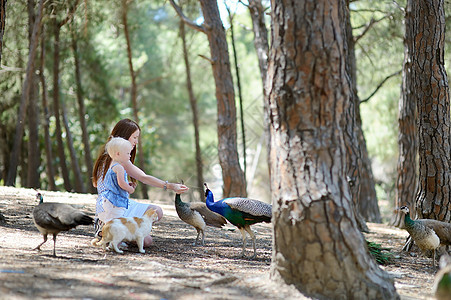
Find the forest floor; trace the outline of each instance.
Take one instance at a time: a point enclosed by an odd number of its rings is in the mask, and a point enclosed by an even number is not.
[[[92,226],[80,226],[76,229],[58,235],[56,246],[57,257],[52,257],[53,242],[51,236],[40,252],[32,249],[42,242],[42,236],[34,226],[31,215],[33,207],[37,204],[34,190],[0,186],[0,212],[6,217],[6,222],[0,221],[0,299],[191,299],[306,299],[295,288],[274,283],[269,278],[272,236],[270,224],[257,224],[252,226],[257,236],[257,259],[241,258],[241,233],[230,224],[221,229],[207,227],[205,246],[192,246],[196,235],[195,229],[180,220],[176,214],[171,193],[161,194],[161,200],[151,202],[163,207],[165,215],[161,221],[155,224],[152,233],[154,244],[146,250],[146,254],[140,254],[136,246],[131,246],[121,255],[91,246],[93,231]],[[371,232],[366,235],[367,239],[390,249],[392,256],[391,263],[382,267],[394,277],[396,288],[402,299],[433,299],[432,287],[436,269],[432,268],[430,259],[417,254],[401,251],[408,234],[404,231],[387,225],[367,223]],[[43,191],[44,201],[69,203],[93,215],[95,208],[95,195]],[[251,244],[248,242],[247,254],[252,255]]]

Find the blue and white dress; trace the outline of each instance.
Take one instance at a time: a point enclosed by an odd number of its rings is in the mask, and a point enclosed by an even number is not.
[[[118,207],[122,207],[128,210],[129,204],[129,193],[125,190],[120,187],[118,182],[117,175],[113,169],[118,163],[111,166],[108,170],[105,176],[104,181],[105,190],[101,194],[101,196],[109,200],[114,206]],[[127,173],[124,171],[124,179],[127,185],[128,185]]]
[[[106,196],[109,188],[108,177],[108,172],[112,173],[113,177],[117,180],[117,176],[110,168],[105,176],[105,179],[103,179],[103,173],[99,178],[97,182],[97,188],[98,196],[96,201],[96,205],[95,226],[94,228],[96,236],[101,231],[103,224],[105,220],[102,220],[102,214],[105,210],[103,205],[105,202],[110,200]],[[140,203],[135,201],[128,198],[128,193],[124,191],[127,195],[127,205],[123,215],[123,217],[142,217],[148,208],[150,204]],[[125,174],[126,182],[127,180],[127,174]],[[116,206],[118,205],[111,202]]]

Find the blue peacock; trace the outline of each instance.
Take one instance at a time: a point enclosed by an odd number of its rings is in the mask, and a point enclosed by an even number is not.
[[[204,183],[206,189],[205,193],[206,199],[206,204],[209,209],[225,217],[228,221],[239,229],[242,235],[243,243],[242,254],[243,258],[245,256],[246,236],[246,230],[252,238],[254,253],[253,258],[256,258],[256,238],[250,227],[252,225],[261,222],[271,222],[272,212],[272,206],[261,201],[247,198],[238,197],[226,198],[215,202],[213,194],[208,188],[206,183]]]

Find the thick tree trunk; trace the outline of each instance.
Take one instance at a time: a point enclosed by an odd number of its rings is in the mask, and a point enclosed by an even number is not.
[[[244,174],[240,167],[237,146],[236,114],[235,97],[226,37],[224,29],[222,25],[216,0],[200,0],[205,23],[205,31],[209,41],[213,75],[215,80],[218,118],[217,124],[218,128],[218,149],[219,161],[222,169],[223,183],[223,197],[236,196],[247,196]]]
[[[82,132],[82,138],[84,149],[84,158],[87,170],[88,178],[91,176],[93,168],[93,164],[90,146],[89,135],[86,122],[86,111],[84,101],[84,96],[82,84],[79,58],[78,47],[76,37],[74,33],[72,33],[72,47],[74,59],[75,71],[75,80],[77,89],[76,92],[78,107],[80,125]],[[91,184],[88,184],[89,188],[89,192],[94,193],[97,191]]]
[[[44,28],[43,27],[41,38],[41,51],[39,75],[40,80],[41,84],[42,96],[42,108],[44,116],[44,125],[43,123],[44,131],[45,150],[46,156],[46,171],[48,183],[48,189],[52,191],[56,191],[55,177],[55,173],[54,168],[52,163],[53,161],[52,145],[50,137],[50,132],[49,128],[50,124],[50,115],[48,107],[47,98],[48,100],[47,91],[47,87],[44,74],[45,50]]]
[[[71,182],[70,184],[69,174],[66,163],[66,157],[64,151],[64,144],[62,138],[62,131],[60,117],[61,113],[60,109],[59,86],[59,68],[60,52],[59,54],[60,30],[61,28],[55,19],[54,26],[54,45],[53,80],[53,111],[55,119],[55,137],[57,141],[58,153],[59,158],[60,162],[59,162],[64,183],[64,187],[67,192],[72,190]]]
[[[39,119],[38,94],[37,77],[34,72],[35,68],[35,64],[33,59],[32,71],[33,75],[30,78],[30,86],[28,98],[27,116],[28,132],[28,148],[27,181],[25,186],[31,188],[40,188],[40,180],[39,171],[40,159],[39,136]],[[35,4],[34,0],[28,0],[29,30],[30,50],[33,42],[32,39],[33,25],[35,21],[35,11],[34,13]],[[39,40],[39,37],[35,37]]]
[[[17,173],[18,160],[21,155],[22,143],[24,131],[26,111],[29,99],[28,99],[32,83],[32,79],[34,76],[34,62],[36,54],[36,51],[39,39],[39,33],[41,26],[41,20],[43,8],[43,0],[40,0],[38,8],[38,12],[34,23],[28,58],[27,68],[25,78],[23,85],[22,93],[17,120],[17,124],[14,137],[14,142],[11,154],[9,169],[5,184],[11,186],[15,184]]]
[[[203,192],[203,185],[204,181],[203,174],[203,169],[202,154],[200,144],[199,122],[197,100],[194,94],[193,89],[191,78],[190,64],[187,46],[186,43],[185,26],[183,21],[180,21],[180,35],[182,40],[183,52],[184,59],[186,72],[186,81],[187,89],[189,97],[190,104],[193,116],[194,137],[195,147],[195,155],[197,175],[197,186],[200,190],[200,197],[204,202],[205,196]]]
[[[352,95],[351,86],[346,77],[345,62],[345,36],[342,14],[346,4],[343,0],[337,3],[323,0],[308,0],[302,5],[296,5],[291,1],[280,1],[272,0],[273,36],[268,71],[268,80],[272,144],[270,157],[273,206],[273,254],[271,272],[272,277],[293,285],[308,296],[323,299],[396,299],[398,296],[389,275],[379,268],[368,252],[365,240],[358,228],[352,208],[351,192],[346,177],[346,151],[344,137],[346,110]]]
[[[419,218],[430,218],[449,222],[451,218],[451,197],[450,188],[451,184],[450,171],[451,166],[450,161],[450,115],[449,88],[444,63],[444,48],[445,26],[444,0],[434,0],[432,1],[412,1],[412,26],[406,30],[412,39],[415,56],[412,57],[412,86],[416,89],[412,92],[416,97],[419,128],[419,182],[416,202],[417,214]]]
[[[398,145],[399,151],[398,155],[397,174],[396,188],[395,207],[408,206],[414,211],[413,205],[416,193],[417,175],[417,156],[418,152],[417,133],[417,127],[416,123],[417,117],[417,107],[416,98],[414,94],[415,87],[413,86],[412,69],[413,39],[411,27],[412,25],[412,1],[408,0],[406,8],[405,19],[404,56],[401,94],[399,102],[399,109],[398,124],[399,128],[398,137]],[[391,222],[393,226],[403,227],[404,214],[400,212],[394,214]]]
[[[3,37],[6,27],[6,6],[7,0],[0,0],[0,64],[1,62],[1,58],[3,42]]]
[[[126,43],[128,60],[129,69],[131,78],[131,102],[133,110],[133,114],[135,122],[139,123],[137,96],[136,72],[135,72],[132,60],[132,51],[127,18],[128,7],[127,0],[122,0],[122,19],[124,27],[124,34],[126,39]],[[140,134],[139,138],[139,142],[137,146],[141,149],[137,149],[138,157],[138,166],[143,170],[145,170],[144,152],[142,148],[141,138],[142,134]],[[144,185],[140,185],[142,194],[142,198],[149,199],[147,186],[143,184]]]

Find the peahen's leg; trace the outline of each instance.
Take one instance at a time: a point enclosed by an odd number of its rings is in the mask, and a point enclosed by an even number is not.
[[[252,231],[250,227],[251,226],[245,226],[245,230],[248,232],[252,239],[253,243],[254,254],[252,258],[255,258],[256,256],[256,239],[255,235]]]
[[[47,234],[44,234],[43,237],[44,238],[43,242],[38,245],[38,246],[33,249],[33,250],[37,250],[41,251],[40,247],[47,241]]]
[[[204,246],[204,242],[205,236],[204,230],[201,230],[202,234],[202,246]]]
[[[244,228],[239,228],[240,231],[242,235],[243,244],[242,249],[242,255],[244,258],[245,254],[246,240],[246,233]]]
[[[53,249],[53,256],[56,257],[56,238],[57,234],[55,232],[53,235],[54,248]]]
[[[194,244],[192,245],[196,246],[198,242],[201,232],[201,229],[197,228],[196,227],[197,232],[197,236]]]

